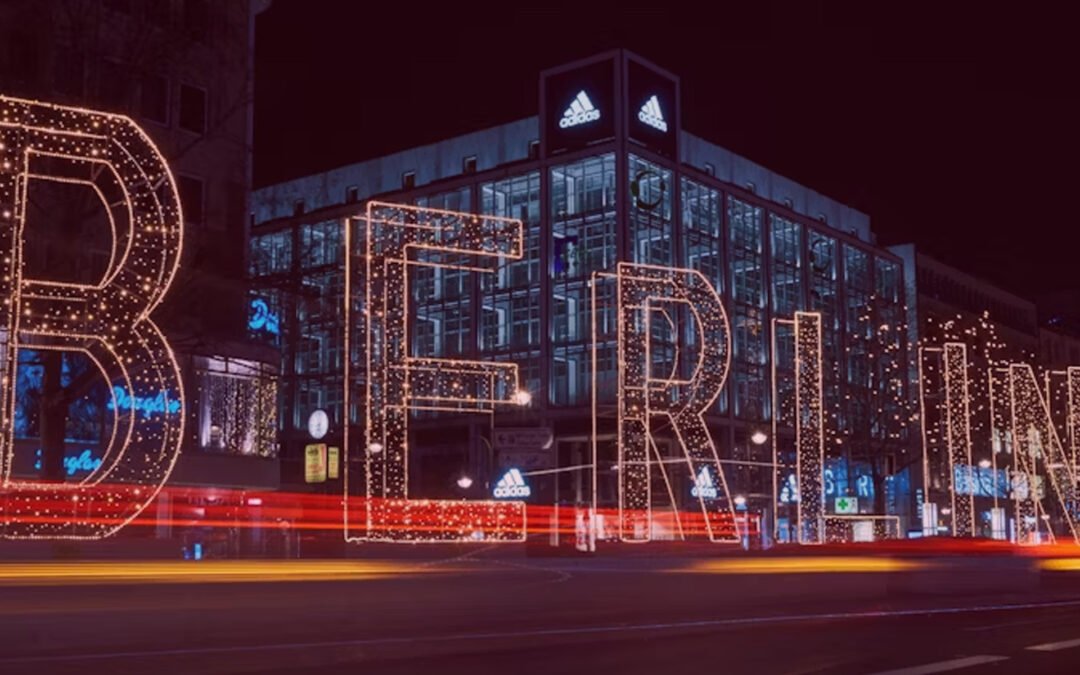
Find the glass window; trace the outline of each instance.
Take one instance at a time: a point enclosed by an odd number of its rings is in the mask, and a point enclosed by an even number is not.
[[[802,306],[801,251],[801,238],[802,228],[800,224],[770,213],[772,268],[772,293],[774,314],[781,318],[791,318]]]
[[[131,104],[131,92],[130,77],[126,68],[113,61],[106,60],[101,63],[98,82],[99,97],[105,109],[118,112],[127,112]]]
[[[687,230],[693,230],[717,237],[721,236],[722,221],[720,207],[720,195],[717,190],[684,178],[682,182],[682,225]]]
[[[632,155],[629,159],[629,170],[630,182],[628,191],[632,260],[639,263],[671,266],[674,262],[674,255],[671,224],[672,202],[671,186],[672,171]]]
[[[180,128],[198,134],[203,134],[206,130],[207,106],[207,95],[204,89],[188,85],[182,84],[180,88],[180,101],[179,124]]]
[[[302,268],[307,269],[327,265],[337,265],[342,264],[344,254],[342,236],[342,230],[343,224],[337,221],[326,221],[321,223],[305,224],[300,227],[300,264]]]
[[[169,124],[169,107],[168,80],[162,76],[150,73],[142,75],[140,90],[140,113],[143,118],[163,124]]]
[[[881,298],[892,303],[900,302],[901,291],[900,275],[900,267],[898,263],[880,258],[875,258],[875,266],[876,294]]]
[[[185,222],[198,225],[204,223],[204,182],[200,179],[195,177],[182,175],[177,177],[177,187],[182,207]]]
[[[591,279],[594,272],[612,270],[617,260],[616,237],[616,193],[615,156],[610,153],[551,168],[550,210],[552,230],[549,273],[552,279],[550,339],[554,342],[551,369],[550,401],[556,405],[578,405],[590,400],[591,366]],[[602,295],[610,290],[609,285],[601,283],[597,290],[601,295],[600,307],[614,306],[613,297]],[[596,346],[602,350],[608,345],[606,341]]]
[[[252,237],[251,273],[254,277],[287,272],[291,266],[292,252],[292,239],[290,231],[281,231]]]
[[[260,363],[243,360],[197,357],[196,371],[199,382],[199,441],[204,450],[220,453],[273,457],[278,455],[277,434],[277,380]]]
[[[482,213],[502,217],[516,218],[523,222],[525,238],[523,256],[519,261],[501,259],[495,274],[481,277],[484,291],[532,287],[540,281],[540,203],[539,190],[540,176],[537,171],[526,175],[481,185],[480,192]]]
[[[764,307],[765,303],[761,234],[762,226],[762,209],[729,196],[729,219],[731,254],[732,294],[734,302],[756,307]]]
[[[296,405],[293,415],[293,429],[306,431],[308,419],[314,410],[321,409],[326,411],[331,421],[330,432],[336,434],[341,427],[344,395],[344,384],[340,378],[326,377],[316,378],[299,378],[295,381],[296,393]]]

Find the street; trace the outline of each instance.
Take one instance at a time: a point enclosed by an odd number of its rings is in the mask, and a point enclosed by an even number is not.
[[[290,563],[241,563],[226,574],[205,566],[206,576],[177,576],[150,583],[133,572],[138,563],[123,563],[122,573],[111,577],[105,568],[63,581],[34,581],[14,568],[0,573],[4,601],[0,609],[0,673],[270,673],[274,675],[357,673],[664,673],[668,672],[791,673],[1073,672],[1080,661],[1080,586],[1069,573],[1043,576],[1036,589],[953,594],[938,587],[911,593],[903,580],[926,572],[868,558],[847,560],[845,573],[828,571],[828,559],[800,570],[798,559],[785,563],[789,569],[684,559],[635,559],[541,560],[462,557],[427,561],[357,561],[350,564],[297,562],[295,581],[287,574]]]

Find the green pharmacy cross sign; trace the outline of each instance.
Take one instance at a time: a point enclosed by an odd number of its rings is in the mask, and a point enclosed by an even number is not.
[[[837,497],[835,500],[835,513],[841,515],[858,514],[858,500],[854,497]]]

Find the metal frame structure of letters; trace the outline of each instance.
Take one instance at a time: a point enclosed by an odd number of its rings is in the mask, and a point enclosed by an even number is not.
[[[1080,544],[1080,534],[1073,511],[1076,503],[1077,491],[1076,475],[1069,456],[1061,442],[1037,379],[1031,365],[1014,363],[1009,365],[1009,401],[1014,442],[1014,452],[1024,473],[1028,475],[1029,490],[1033,490],[1039,460],[1044,463],[1051,488],[1057,498],[1065,521],[1075,542]]]
[[[780,482],[789,466],[783,463],[781,426],[789,425],[795,429],[794,447],[797,493],[791,496],[796,504],[797,540],[804,544],[824,543],[825,537],[822,523],[825,513],[824,466],[824,428],[822,322],[820,312],[799,312],[791,319],[773,318],[771,370],[773,411],[772,420],[773,464],[773,508],[780,508]],[[780,395],[778,364],[782,351],[779,346],[780,328],[791,329],[793,386],[792,394],[786,398]],[[810,498],[809,504],[802,505],[804,491]],[[774,528],[774,536],[779,536],[779,521]]]
[[[346,221],[346,261],[345,317],[348,335],[355,328],[364,332],[354,338],[363,341],[366,365],[362,374],[366,429],[363,448],[355,448],[345,424],[345,538],[351,541],[392,541],[418,543],[454,541],[519,541],[524,538],[525,516],[524,502],[484,500],[468,501],[410,499],[408,494],[409,418],[414,410],[493,413],[495,404],[514,405],[518,387],[517,364],[412,356],[409,328],[410,270],[422,266],[490,273],[489,268],[469,264],[469,259],[521,259],[524,231],[520,220],[371,201],[362,222],[365,254],[364,279],[355,279],[352,261],[354,221]],[[363,453],[364,488],[362,509],[356,509],[349,487],[354,462],[347,458]],[[357,377],[347,337],[344,410],[350,410],[350,397]],[[362,320],[353,326],[353,281],[364,284]]]
[[[170,346],[150,317],[174,278],[181,256],[183,221],[175,183],[166,163],[148,136],[127,117],[0,96],[0,238],[3,248],[0,315],[3,381],[0,408],[0,537],[22,539],[96,539],[115,533],[147,506],[167,479],[180,452],[184,421],[182,379]],[[83,352],[110,383],[115,411],[101,466],[80,481],[64,483],[21,480],[13,474],[16,367],[19,347]],[[52,181],[83,186],[96,192],[112,228],[112,253],[104,276],[93,285],[24,278],[23,265],[28,188],[31,181]],[[175,396],[182,403],[179,410],[167,400],[162,411],[140,411],[115,405],[116,388],[132,399]]]
[[[725,381],[730,361],[730,331],[722,301],[701,271],[628,263],[619,263],[615,274],[594,273],[593,290],[604,278],[615,278],[617,303],[617,365],[618,369],[617,416],[620,539],[625,542],[647,542],[651,539],[650,445],[654,443],[653,421],[656,416],[666,416],[686,459],[691,482],[702,472],[711,470],[716,474],[718,491],[714,498],[699,492],[698,499],[710,541],[736,544],[739,540],[734,510],[725,475],[702,414],[717,400]],[[651,348],[653,315],[663,312],[671,324],[667,310],[677,306],[684,307],[692,318],[696,359],[684,380],[675,371],[662,378],[654,375]],[[680,358],[677,353],[674,360],[677,371]],[[594,312],[594,345],[597,338]]]

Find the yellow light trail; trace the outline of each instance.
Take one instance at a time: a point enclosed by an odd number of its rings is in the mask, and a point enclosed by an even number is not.
[[[40,562],[0,564],[0,586],[53,585],[91,585],[136,583],[143,584],[162,584],[325,581],[376,579],[407,575],[438,573],[452,570],[445,567],[438,568],[397,562],[341,561],[153,561],[128,562],[81,561],[77,562]]]
[[[1067,572],[1076,572],[1080,571],[1080,558],[1074,557],[1069,558],[1048,558],[1039,561],[1039,568],[1044,571]]]
[[[838,556],[815,556],[796,558],[760,558],[720,559],[696,561],[684,568],[669,571],[675,572],[742,575],[749,574],[802,574],[825,573],[885,573],[927,570],[928,564],[919,561],[867,556],[842,557]]]

